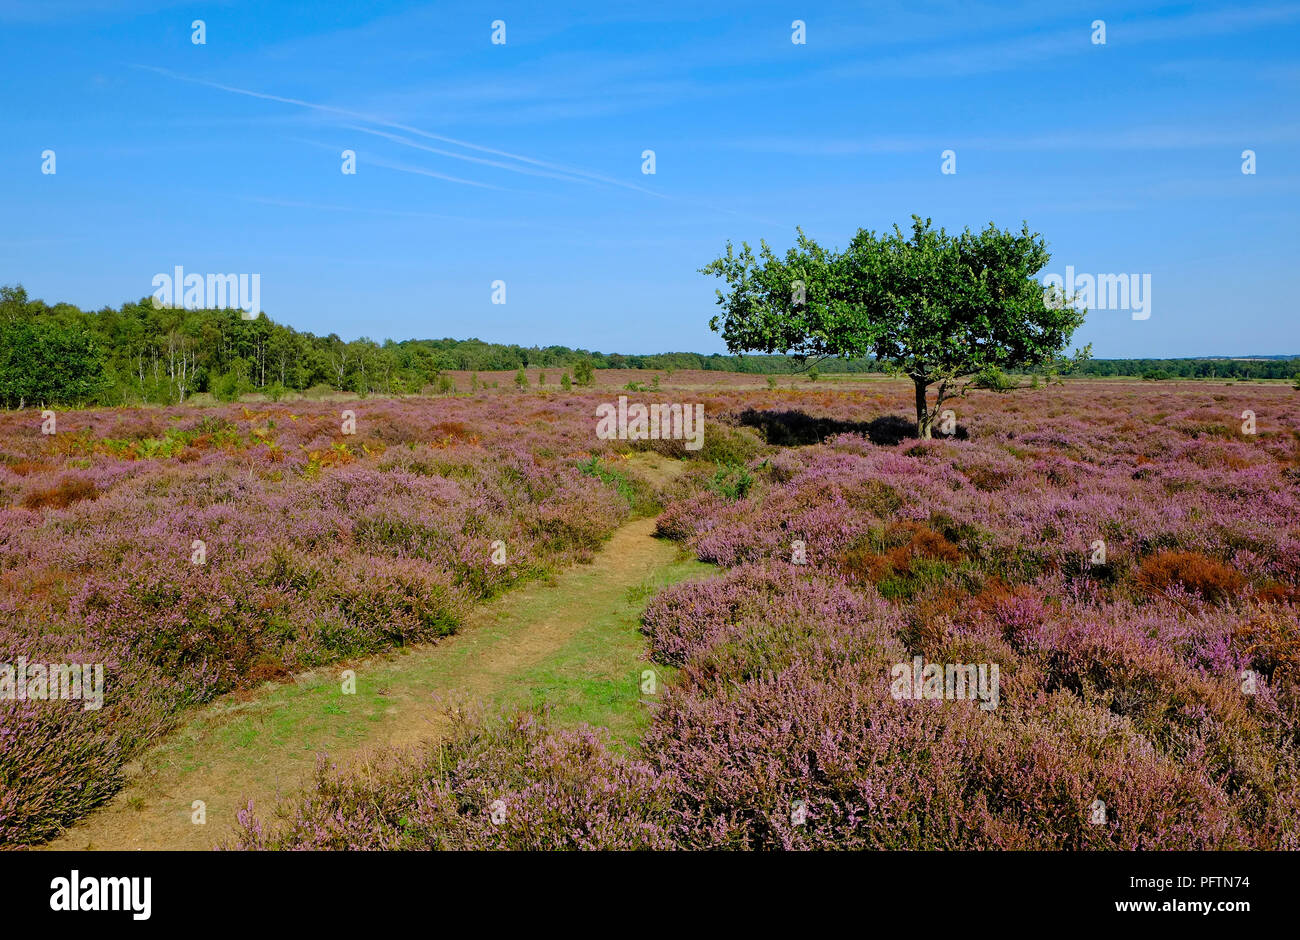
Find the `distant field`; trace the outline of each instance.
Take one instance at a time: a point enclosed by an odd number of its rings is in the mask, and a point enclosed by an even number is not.
[[[629,383],[640,384],[650,391],[657,376],[660,389],[675,388],[701,390],[718,389],[769,389],[769,377],[777,389],[815,391],[832,386],[895,387],[902,393],[911,390],[906,380],[880,373],[845,373],[821,372],[814,381],[806,373],[767,375],[701,370],[596,369],[592,388],[625,391]],[[1068,385],[1095,383],[1110,385],[1129,385],[1148,389],[1158,386],[1198,385],[1231,387],[1236,385],[1290,387],[1289,380],[1236,380],[1203,378],[1148,380],[1130,377],[1066,376],[1061,381]],[[493,371],[451,371],[444,373],[453,380],[456,394],[468,394],[475,382],[480,392],[516,392],[517,369]],[[525,369],[530,390],[562,394],[560,379],[567,369]],[[340,391],[315,400],[341,401],[355,400],[360,396]],[[194,395],[194,404],[214,404],[210,395]],[[285,395],[285,401],[303,400],[302,394],[290,392]],[[265,400],[261,394],[251,394],[244,399],[251,402]],[[1023,377],[1022,382],[1027,385],[1031,380]]]

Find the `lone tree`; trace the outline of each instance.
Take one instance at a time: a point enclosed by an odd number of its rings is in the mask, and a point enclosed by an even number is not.
[[[711,329],[722,333],[730,352],[758,351],[808,357],[873,357],[889,370],[909,377],[914,382],[918,437],[927,438],[943,403],[977,384],[1005,390],[1001,370],[1047,368],[1050,372],[1088,357],[1089,348],[1076,352],[1071,362],[1061,354],[1087,311],[1073,307],[1060,292],[1049,294],[1033,278],[1051,259],[1042,238],[1024,226],[1020,232],[1001,231],[992,224],[977,234],[967,229],[957,236],[932,227],[931,220],[914,216],[910,238],[897,225],[890,234],[859,230],[843,253],[827,250],[798,230],[798,243],[781,259],[762,241],[758,258],[746,242],[738,254],[729,241],[725,255],[700,270],[726,280],[730,293],[716,292],[724,315],[711,318]],[[933,406],[928,403],[928,389],[937,385]]]

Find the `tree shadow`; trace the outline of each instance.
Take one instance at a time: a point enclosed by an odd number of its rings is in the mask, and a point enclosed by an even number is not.
[[[737,418],[741,425],[755,428],[760,431],[767,443],[777,446],[803,446],[817,444],[837,434],[849,433],[865,436],[875,445],[895,446],[904,440],[917,437],[915,423],[897,415],[882,416],[869,422],[854,422],[812,416],[797,410],[775,411],[761,411],[750,408],[739,414]]]

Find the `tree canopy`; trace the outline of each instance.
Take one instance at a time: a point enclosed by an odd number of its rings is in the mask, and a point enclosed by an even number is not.
[[[0,405],[7,407],[42,406],[55,403],[85,404],[97,400],[106,388],[103,356],[89,332],[74,326],[50,321],[0,320]]]
[[[729,350],[816,356],[871,357],[889,369],[907,376],[915,383],[918,436],[929,437],[933,420],[945,400],[965,390],[962,379],[977,380],[1003,370],[1040,369],[1060,362],[1063,350],[1087,312],[1047,296],[1034,277],[1051,259],[1042,238],[1024,226],[1019,232],[1000,230],[992,224],[978,233],[951,234],[916,215],[909,236],[897,226],[886,234],[860,229],[843,252],[826,249],[799,230],[797,243],[781,258],[763,241],[757,256],[746,242],[738,253],[730,242],[725,254],[700,270],[724,279],[730,290],[716,292],[724,314],[712,318],[711,327],[722,334]],[[929,406],[927,389],[937,384],[936,402]]]

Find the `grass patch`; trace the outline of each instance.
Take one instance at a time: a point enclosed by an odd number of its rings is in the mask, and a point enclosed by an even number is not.
[[[608,728],[612,746],[620,750],[633,749],[648,725],[656,701],[677,670],[650,662],[645,638],[640,632],[640,618],[650,598],[666,587],[688,579],[702,577],[716,570],[710,565],[689,559],[676,561],[641,583],[626,590],[622,600],[606,614],[588,622],[563,648],[512,679],[511,690],[502,697],[501,703],[514,706],[549,706],[552,721],[559,727],[584,723]],[[654,670],[655,695],[641,693],[642,679],[645,670]]]

